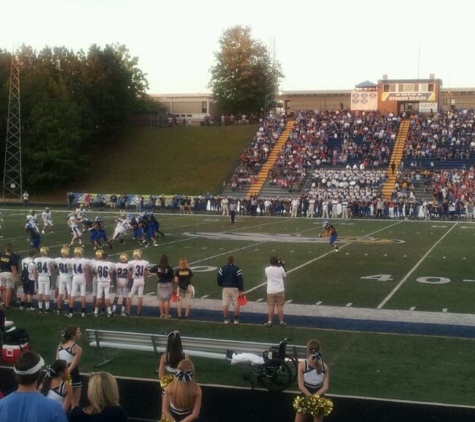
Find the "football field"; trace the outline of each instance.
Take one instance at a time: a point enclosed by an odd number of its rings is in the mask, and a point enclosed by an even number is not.
[[[399,220],[330,220],[338,232],[340,252],[334,253],[327,239],[317,237],[323,229],[321,219],[238,216],[233,225],[228,216],[212,215],[186,215],[163,213],[156,216],[166,237],[160,238],[158,247],[141,248],[145,259],[152,263],[158,263],[162,254],[168,254],[172,266],[176,266],[181,257],[187,258],[194,273],[193,282],[197,298],[213,299],[215,314],[211,319],[198,317],[198,302],[192,306],[192,320],[179,321],[175,317],[166,320],[157,318],[155,276],[146,281],[146,292],[153,307],[144,317],[116,318],[81,318],[79,313],[69,319],[54,314],[40,315],[14,310],[6,316],[29,330],[32,347],[40,352],[47,361],[53,360],[59,333],[67,325],[80,324],[82,330],[92,328],[159,333],[179,329],[183,335],[212,338],[278,342],[285,336],[292,338],[294,344],[304,345],[308,339],[316,337],[322,341],[325,359],[332,369],[331,393],[336,394],[470,405],[475,405],[472,392],[473,365],[467,365],[473,354],[474,307],[471,293],[475,285],[471,245],[475,235],[475,224],[460,222],[419,222]],[[262,325],[266,316],[264,270],[272,254],[284,260],[287,270],[286,289],[287,311],[296,310],[301,321],[309,315],[307,324],[290,323],[288,328],[274,327],[270,329]],[[216,271],[231,253],[243,271],[245,291],[250,303],[242,309],[241,325],[223,324],[220,313],[221,290],[216,281]],[[152,353],[113,351],[114,361],[104,369],[118,375],[154,379],[157,359]],[[24,227],[29,210],[4,208],[0,245],[12,243],[16,253],[26,257],[29,245]],[[248,382],[241,378],[241,369],[226,363],[196,358],[202,383],[248,387]],[[42,246],[49,246],[51,257],[59,256],[59,249],[71,240],[66,222],[68,213],[66,209],[52,209],[55,232],[42,235]],[[446,329],[442,332],[422,332],[415,323],[407,330],[397,330],[398,315],[411,316],[428,326],[435,322]],[[82,343],[85,353],[81,363],[82,372],[91,372],[101,359],[101,351]],[[113,262],[121,252],[131,253],[141,245],[128,234],[123,245],[114,242],[113,249],[105,248]],[[108,235],[112,235],[118,213],[89,211],[86,217],[102,216]],[[85,232],[85,255],[92,258],[95,254]],[[440,379],[452,386],[449,392],[440,389]],[[331,325],[342,315],[346,326]],[[371,329],[366,329],[369,318],[373,320]],[[257,309],[258,313],[251,317],[250,309]]]
[[[439,313],[475,313],[472,293],[475,288],[475,270],[473,266],[473,243],[475,239],[475,224],[466,222],[383,220],[330,220],[338,232],[339,253],[335,253],[328,243],[328,238],[319,238],[318,233],[322,232],[321,219],[237,216],[235,224],[231,224],[229,217],[217,215],[185,215],[164,213],[156,215],[166,236],[160,239],[158,247],[143,248],[128,234],[123,245],[115,243],[113,249],[105,248],[114,262],[122,252],[130,253],[137,248],[142,248],[144,259],[157,264],[162,254],[167,254],[173,267],[181,257],[187,258],[195,274],[193,281],[198,298],[220,299],[221,291],[216,282],[216,269],[225,263],[228,255],[234,255],[236,264],[243,270],[246,294],[250,301],[262,301],[265,297],[265,281],[264,270],[272,254],[284,260],[288,275],[286,281],[286,298],[288,303],[321,306],[336,306],[374,309],[424,311]],[[3,243],[12,242],[16,253],[25,256],[29,248],[24,227],[27,209],[3,209]],[[54,232],[43,235],[41,245],[50,247],[50,257],[59,256],[59,248],[71,240],[66,222],[67,210],[53,210]],[[93,218],[100,214],[106,224],[107,235],[111,235],[115,225],[112,220],[118,213],[90,211],[87,216]],[[89,234],[86,230],[83,236],[86,256],[93,257],[94,251],[88,240]],[[148,292],[155,292],[155,280],[148,283]]]

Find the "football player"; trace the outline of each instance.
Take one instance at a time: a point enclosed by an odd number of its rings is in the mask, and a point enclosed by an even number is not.
[[[334,249],[335,253],[339,251],[339,248],[335,245],[336,239],[337,241],[338,236],[337,232],[333,225],[331,225],[328,221],[324,221],[322,225],[325,231],[319,234],[319,237],[329,237],[329,242],[330,246]]]

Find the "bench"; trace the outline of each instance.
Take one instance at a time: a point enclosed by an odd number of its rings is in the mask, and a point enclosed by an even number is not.
[[[102,366],[112,361],[107,355],[107,349],[115,349],[152,352],[158,356],[166,351],[168,336],[165,334],[150,334],[130,332],[126,332],[92,329],[86,329],[87,341],[90,347],[95,347],[103,351],[103,361],[97,364],[96,367]],[[181,339],[184,351],[184,353],[192,357],[199,357],[212,359],[231,360],[233,353],[250,353],[262,356],[263,352],[275,349],[277,345],[274,343],[267,343],[231,340],[189,337],[182,336]],[[291,356],[297,361],[306,357],[306,346],[287,345],[287,355]]]

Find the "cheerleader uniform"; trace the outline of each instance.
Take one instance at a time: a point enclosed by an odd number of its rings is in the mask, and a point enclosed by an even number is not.
[[[73,360],[75,355],[74,350],[77,345],[75,342],[72,346],[65,348],[61,345],[59,346],[58,351],[58,358],[64,360],[68,363],[68,367],[70,366]],[[70,373],[72,381],[72,388],[82,387],[82,383],[79,371],[79,367],[77,365],[71,373]]]
[[[326,370],[326,366],[323,362],[322,367],[322,372],[318,374],[315,367],[308,365],[308,360],[304,360],[304,369],[303,373],[304,385],[311,394],[315,394],[323,385]]]
[[[169,409],[171,414],[172,414],[174,421],[179,422],[181,421],[190,415],[193,411],[193,409],[184,410],[176,408],[170,401],[170,405]]]
[[[53,388],[49,390],[46,396],[46,397],[57,401],[62,404],[65,398],[65,392],[64,392],[66,384],[66,381],[62,381],[58,387]]]

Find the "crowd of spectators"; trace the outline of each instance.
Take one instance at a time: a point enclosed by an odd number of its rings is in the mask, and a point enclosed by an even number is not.
[[[234,191],[239,191],[253,183],[262,166],[267,160],[269,155],[278,139],[286,124],[286,118],[284,114],[274,115],[271,114],[260,121],[260,126],[256,134],[240,156],[240,165],[235,169],[232,177],[227,186]]]
[[[392,149],[396,136],[400,119],[392,115],[384,116],[377,112],[353,112],[340,110],[332,112],[302,111],[297,114],[294,126],[269,175],[272,184],[279,184],[290,191],[301,190],[305,187],[306,182],[313,171],[324,168],[343,168],[347,166],[360,169],[376,169],[388,166]]]
[[[472,152],[475,152],[475,140],[473,137],[473,133],[475,126],[475,114],[473,110],[465,110],[459,111],[453,110],[449,110],[438,113],[431,113],[426,116],[421,116],[417,115],[411,116],[411,125],[410,130],[404,151],[404,159],[413,162],[419,160],[430,160],[435,168],[434,162],[444,162],[455,159],[464,160],[470,160],[473,156]]]

